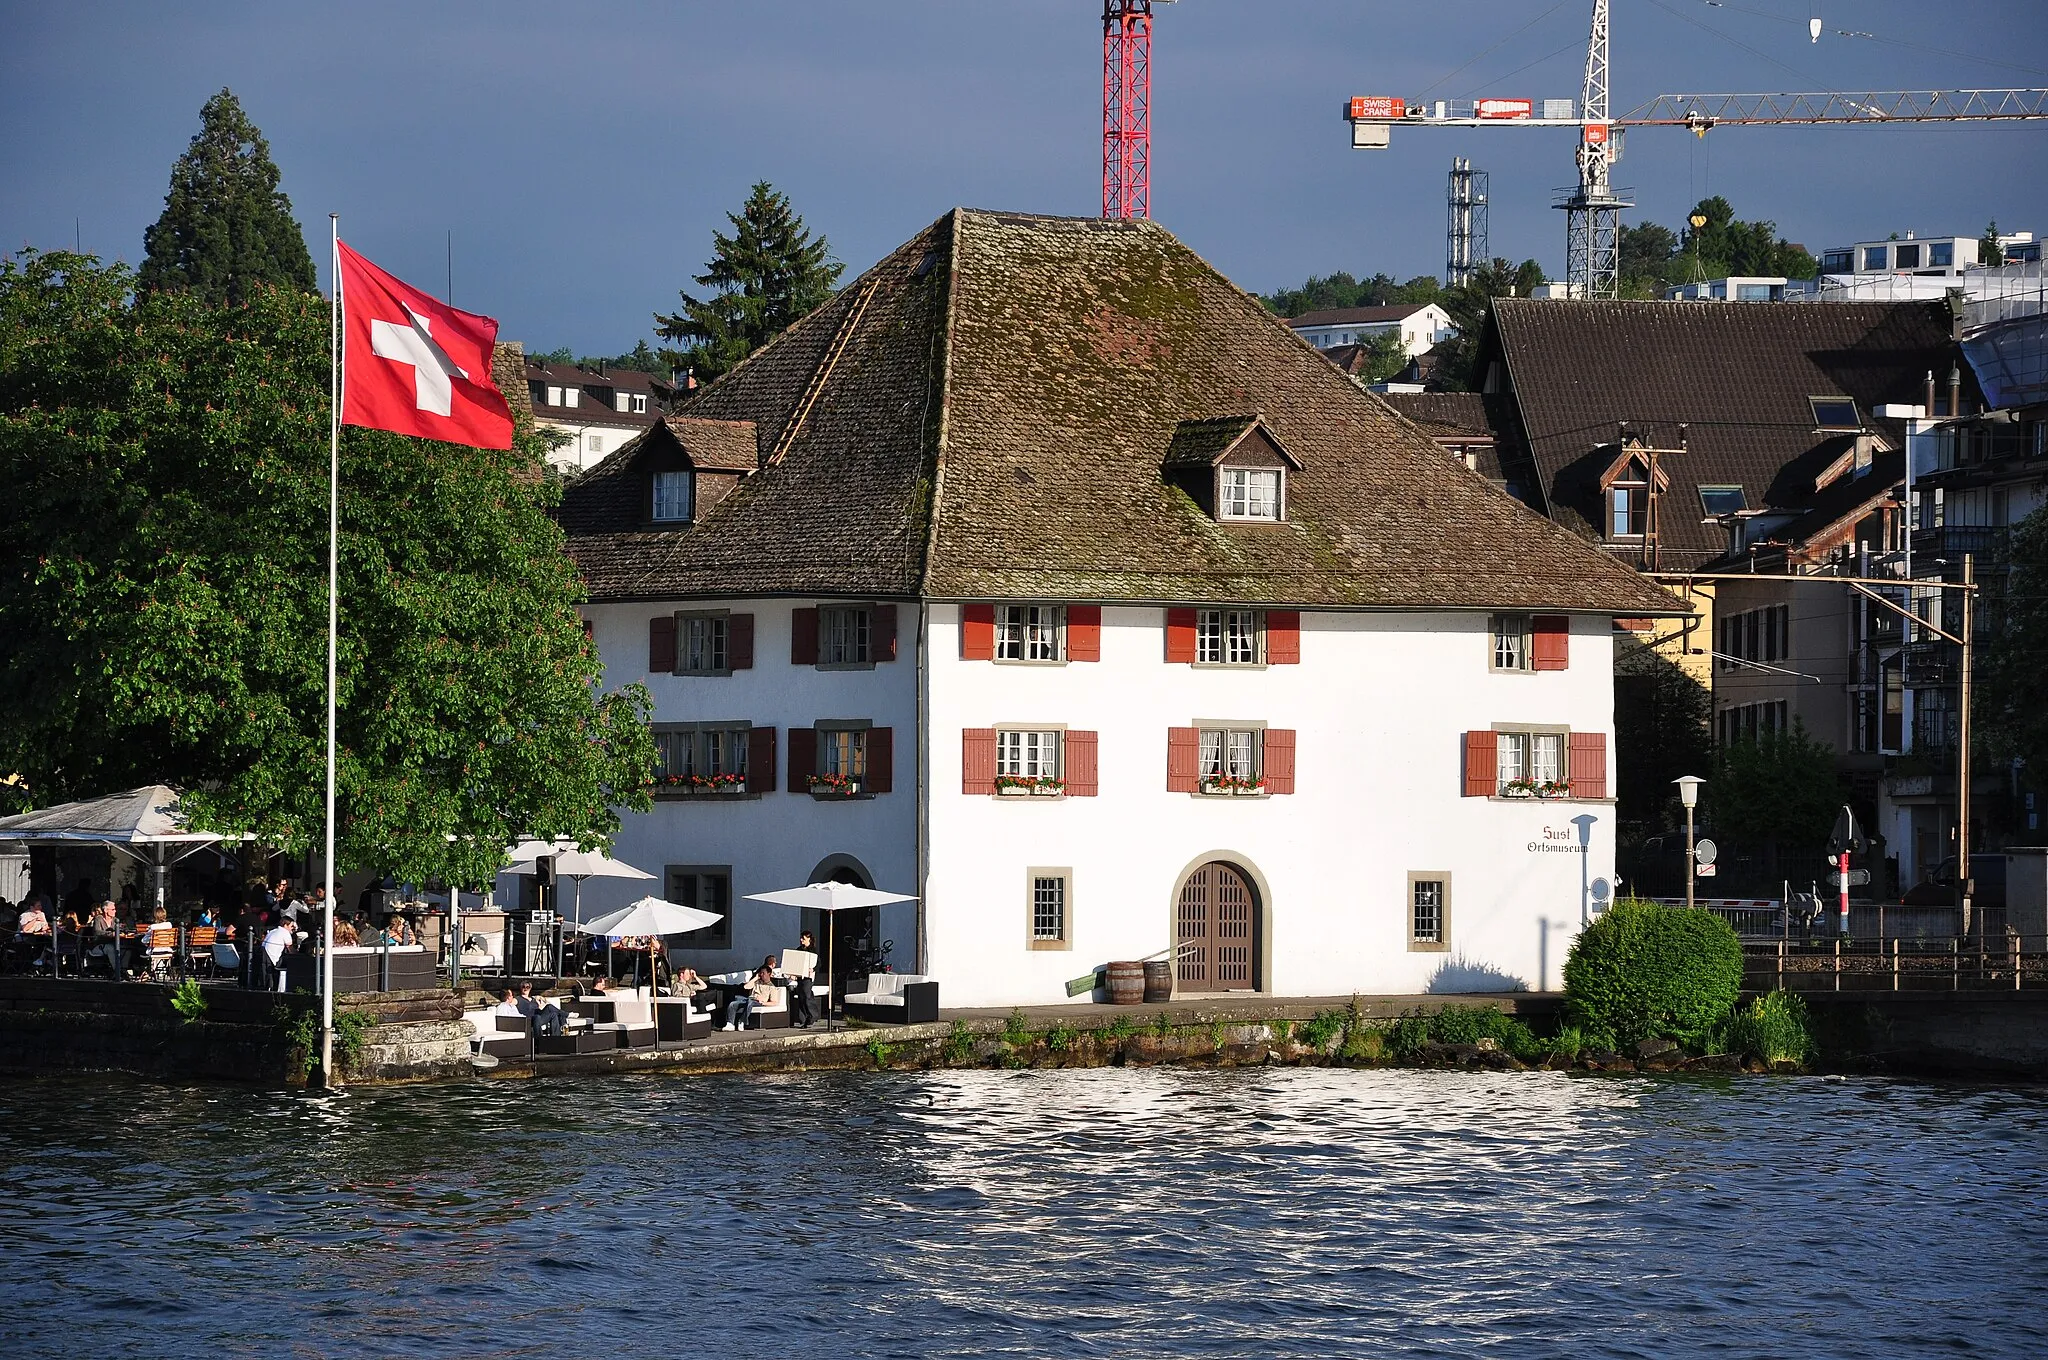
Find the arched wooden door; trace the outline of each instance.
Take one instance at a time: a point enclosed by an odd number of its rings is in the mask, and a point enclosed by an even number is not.
[[[1242,870],[1222,861],[1212,861],[1195,870],[1181,885],[1176,911],[1177,980],[1180,988],[1191,991],[1251,990],[1255,987],[1254,958],[1257,906],[1252,886]]]

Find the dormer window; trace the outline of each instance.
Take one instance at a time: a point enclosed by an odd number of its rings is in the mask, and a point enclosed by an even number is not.
[[[563,388],[558,385],[549,385],[546,390],[546,404],[553,406],[559,406],[564,404],[563,397]]]
[[[688,470],[656,471],[652,476],[652,519],[658,523],[686,522],[690,520],[692,507],[691,474]]]
[[[647,396],[643,394],[631,394],[630,398],[631,404],[631,414],[643,414],[648,411]]]
[[[614,395],[614,409],[621,413],[629,413],[632,408],[632,397],[629,393],[619,392]]]
[[[1640,459],[1631,459],[1621,475],[1609,484],[1607,493],[1609,537],[1617,539],[1642,537],[1647,516],[1648,484],[1647,468]]]
[[[1225,467],[1219,470],[1219,498],[1220,518],[1238,520],[1277,521],[1282,518],[1283,471],[1277,468],[1271,469]]]
[[[1815,397],[1808,398],[1818,431],[1859,432],[1862,428],[1862,423],[1854,400],[1844,397]]]
[[[580,403],[581,389],[573,385],[561,388],[561,404],[571,408],[578,407]]]

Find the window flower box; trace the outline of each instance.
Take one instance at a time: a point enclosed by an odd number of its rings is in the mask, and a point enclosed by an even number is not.
[[[1264,793],[1265,783],[1263,776],[1225,776],[1205,776],[1201,782],[1201,793],[1214,796],[1260,796]]]
[[[852,777],[836,774],[813,774],[808,777],[808,789],[815,799],[839,799],[850,798],[860,793],[860,781]]]
[[[1561,800],[1571,797],[1571,788],[1568,780],[1543,781],[1538,787],[1537,796],[1545,800]]]
[[[1033,781],[1030,792],[1035,796],[1046,797],[1058,797],[1064,794],[1066,786],[1065,780],[1054,777],[1040,777]]]
[[[997,796],[1012,797],[1029,796],[1035,792],[1037,781],[1034,777],[1012,775],[997,775],[994,782]]]
[[[713,775],[690,777],[690,787],[694,793],[717,795],[730,795],[745,792],[745,776],[734,772],[725,772]]]

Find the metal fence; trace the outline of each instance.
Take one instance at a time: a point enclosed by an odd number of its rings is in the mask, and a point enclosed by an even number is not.
[[[1781,939],[1774,943],[1745,943],[1745,990],[1809,992],[1947,992],[2036,989],[2048,987],[2048,937],[1998,933],[1981,942],[1963,939],[1837,938],[1831,942]]]

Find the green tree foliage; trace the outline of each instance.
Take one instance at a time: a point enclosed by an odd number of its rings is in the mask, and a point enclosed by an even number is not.
[[[280,172],[270,158],[268,143],[225,87],[202,106],[202,128],[173,167],[163,215],[144,234],[146,257],[135,278],[141,288],[189,290],[208,302],[243,302],[265,285],[311,292],[316,288],[315,268],[288,198],[280,189]]]
[[[1621,840],[1633,844],[1678,824],[1678,801],[1673,779],[1711,769],[1712,755],[1709,728],[1711,697],[1705,686],[1651,647],[1633,641],[1618,643],[1615,666],[1616,817]],[[1660,621],[1668,629],[1677,625]]]
[[[1290,318],[1314,311],[1400,304],[1420,304],[1439,301],[1443,290],[1433,276],[1418,276],[1402,284],[1383,272],[1361,281],[1345,272],[1340,271],[1326,277],[1311,277],[1300,288],[1279,290],[1260,299],[1277,315]]]
[[[786,197],[764,181],[755,184],[740,214],[727,214],[734,234],[714,233],[714,257],[706,273],[694,277],[697,284],[717,291],[702,301],[683,291],[681,313],[655,315],[657,336],[667,341],[686,342],[681,348],[661,350],[660,357],[674,368],[691,370],[701,383],[716,379],[830,298],[844,267],[832,257],[826,237],[813,237]]]
[[[1788,856],[1817,865],[1843,800],[1832,748],[1812,738],[1796,719],[1790,730],[1761,733],[1734,741],[1719,750],[1711,779],[1703,793],[1714,830],[1731,841],[1762,852],[1761,870],[1766,884],[1778,881]]]
[[[1700,200],[1688,215],[1688,221],[1677,233],[1652,222],[1621,229],[1619,271],[1624,297],[1658,298],[1664,289],[1691,281],[1736,275],[1809,279],[1817,276],[1819,264],[1805,249],[1780,239],[1774,221],[1738,221],[1728,200],[1719,195]],[[1689,220],[1693,215],[1706,219],[1701,227],[1693,228]]]
[[[1440,389],[1454,391],[1470,390],[1477,347],[1495,298],[1506,296],[1527,296],[1539,285],[1547,281],[1543,269],[1532,259],[1517,266],[1500,257],[1481,264],[1467,283],[1446,291],[1440,301],[1457,332],[1456,338],[1438,345],[1441,360],[1433,381]]]
[[[314,294],[265,288],[239,306],[211,305],[194,292],[132,292],[128,273],[76,254],[27,254],[0,262],[0,538],[0,767],[22,774],[37,805],[160,781],[187,789],[203,824],[297,852],[317,843],[323,827],[329,310]],[[518,835],[603,838],[617,829],[619,807],[646,808],[653,758],[644,690],[598,693],[599,663],[576,617],[579,584],[550,513],[555,487],[538,472],[538,443],[528,430],[504,453],[347,428],[342,443],[339,865],[472,883],[488,880]]]
[[[1605,1033],[1624,1045],[1659,1036],[1697,1045],[1728,1017],[1738,997],[1744,972],[1740,941],[1726,921],[1703,909],[1668,908],[1654,903],[1620,900],[1588,926],[1574,943],[1564,967],[1567,1018],[1585,1030]]]
[[[1393,378],[1407,368],[1410,361],[1406,346],[1398,330],[1389,330],[1367,338],[1361,347],[1367,351],[1365,366],[1353,376],[1360,383],[1369,384]]]
[[[2002,596],[1988,601],[1984,614],[1988,626],[1981,666],[1982,683],[1976,702],[1981,746],[2001,758],[2022,760],[2034,788],[2048,773],[2048,508],[2035,510],[2012,527],[2008,551],[2010,575]]]
[[[2000,234],[1995,219],[1989,221],[1979,244],[1979,264],[1987,266],[1998,266],[2004,263],[2003,251],[1998,239]]]
[[[623,371],[634,371],[646,373],[666,379],[671,371],[668,363],[642,339],[630,352],[615,356],[585,356],[577,360],[578,365],[588,370]]]

